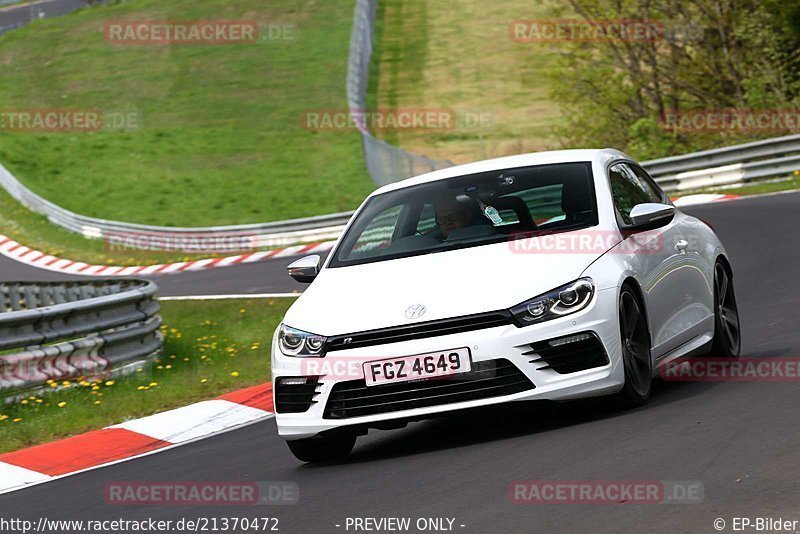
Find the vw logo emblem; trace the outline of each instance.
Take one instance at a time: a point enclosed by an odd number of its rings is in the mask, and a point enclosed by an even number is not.
[[[421,317],[426,311],[426,307],[421,304],[416,304],[408,307],[405,311],[405,317],[408,319],[415,319]]]

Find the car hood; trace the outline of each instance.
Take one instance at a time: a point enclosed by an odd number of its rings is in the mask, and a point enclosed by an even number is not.
[[[497,310],[505,309],[576,279],[596,259],[604,254],[605,250],[545,253],[535,246],[540,238],[521,240],[535,245],[522,251],[506,242],[345,267],[325,268],[286,314],[284,322],[292,327],[322,335],[329,336]],[[405,318],[406,309],[417,304],[423,304],[426,310],[422,316],[412,320]]]

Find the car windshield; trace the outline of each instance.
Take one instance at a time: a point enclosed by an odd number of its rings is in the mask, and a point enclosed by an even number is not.
[[[386,260],[480,245],[542,233],[564,232],[597,225],[597,218],[591,164],[586,162],[534,166],[493,171],[424,183],[380,194],[371,198],[360,212],[334,253],[330,266],[337,267]]]

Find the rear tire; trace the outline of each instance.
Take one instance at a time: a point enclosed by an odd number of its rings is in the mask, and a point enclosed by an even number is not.
[[[312,463],[329,462],[344,459],[352,450],[356,441],[356,434],[344,434],[324,435],[303,439],[290,441],[286,442],[290,450],[297,459],[304,462]]]
[[[741,349],[741,334],[738,310],[731,273],[722,262],[718,261],[715,266],[714,275],[714,289],[715,323],[714,335],[710,357],[730,358],[734,359],[739,357]]]
[[[625,381],[623,388],[616,396],[616,401],[621,407],[629,408],[645,405],[649,399],[652,383],[652,364],[649,332],[643,306],[637,294],[628,286],[623,286],[620,295],[619,305],[620,327],[620,335]]]

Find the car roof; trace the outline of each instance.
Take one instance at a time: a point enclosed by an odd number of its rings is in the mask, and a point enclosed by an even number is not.
[[[371,196],[424,183],[477,173],[521,167],[559,163],[578,162],[591,162],[604,163],[612,159],[632,159],[622,152],[614,149],[606,148],[604,149],[577,149],[548,151],[508,156],[480,161],[449,167],[424,174],[386,185],[374,191]]]

